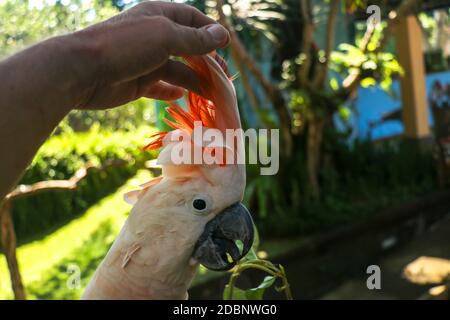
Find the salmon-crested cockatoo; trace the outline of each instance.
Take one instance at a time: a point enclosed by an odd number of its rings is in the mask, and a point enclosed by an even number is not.
[[[241,203],[245,187],[245,166],[237,161],[238,153],[244,151],[242,136],[236,136],[231,143],[223,141],[207,143],[194,139],[196,126],[200,124],[204,130],[214,130],[225,135],[226,129],[241,129],[235,90],[227,71],[226,63],[218,54],[212,53],[204,56],[186,57],[185,61],[195,72],[199,78],[201,91],[208,99],[192,92],[188,92],[187,111],[170,101],[167,111],[174,120],[164,120],[175,130],[168,132],[161,132],[153,136],[154,140],[148,145],[148,149],[161,149],[157,161],[162,169],[162,175],[143,185],[141,189],[127,193],[124,198],[134,206],[124,226],[84,292],[83,299],[187,299],[188,290],[199,263],[212,270],[229,270],[251,249],[254,233],[253,221],[248,211]],[[188,146],[199,148],[206,155],[219,161],[213,164],[193,163],[176,164],[173,158],[179,148]],[[177,134],[183,134],[190,139],[170,139]]]

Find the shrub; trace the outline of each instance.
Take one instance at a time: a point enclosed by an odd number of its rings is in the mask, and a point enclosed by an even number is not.
[[[288,176],[259,176],[255,167],[248,166],[248,179],[245,200],[249,206],[262,237],[282,237],[301,234],[306,235],[356,221],[360,221],[385,208],[403,203],[437,188],[436,174],[431,152],[408,142],[386,142],[376,145],[371,142],[356,142],[350,145],[336,140],[334,144],[326,145],[326,153],[329,158],[319,175],[322,191],[321,199],[315,200],[307,197],[308,184],[305,171],[304,156],[299,152],[289,166]]]
[[[88,133],[74,133],[66,132],[60,135],[52,136],[42,147],[20,181],[21,184],[30,184],[40,181],[58,179],[68,179],[80,168],[89,163],[96,165],[100,165],[112,160],[121,159],[130,159],[129,163],[124,166],[111,167],[104,171],[91,171],[79,184],[77,189],[73,191],[46,191],[29,197],[16,199],[13,204],[13,218],[18,239],[22,242],[45,233],[80,214],[97,201],[113,191],[138,170],[149,155],[140,149],[144,144],[144,138],[150,135],[150,128],[145,128],[132,132],[113,132],[101,131],[95,125]]]

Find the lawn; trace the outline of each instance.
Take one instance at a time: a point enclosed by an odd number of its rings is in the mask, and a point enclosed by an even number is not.
[[[66,259],[76,260],[83,257],[76,257],[84,252],[87,256],[92,246],[96,247],[94,242],[95,236],[104,235],[106,239],[96,239],[105,243],[112,242],[123,224],[130,209],[129,205],[123,201],[123,194],[127,191],[150,179],[152,175],[146,170],[140,170],[137,175],[129,180],[113,194],[104,198],[98,203],[87,210],[83,215],[43,238],[33,242],[20,246],[17,251],[20,268],[24,283],[27,290],[30,285],[34,287],[47,279],[55,267],[61,268],[61,262],[71,262]],[[10,287],[9,274],[4,256],[0,256],[0,299],[12,298],[12,293]],[[107,252],[108,248],[106,245],[103,249],[103,255]]]

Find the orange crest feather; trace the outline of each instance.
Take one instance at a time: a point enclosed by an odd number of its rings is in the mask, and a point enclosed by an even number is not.
[[[167,125],[174,129],[181,129],[191,134],[194,128],[194,122],[201,122],[202,126],[210,128],[217,128],[216,117],[216,108],[213,102],[189,90],[187,102],[188,104],[188,111],[186,111],[180,106],[171,101],[166,109],[166,110],[173,120],[170,120],[166,118],[163,119]],[[185,59],[190,67],[195,71],[201,82],[208,83],[211,76],[205,63],[205,62],[186,57]],[[151,136],[152,141],[144,147],[144,151],[148,149],[153,150],[161,148],[163,145],[163,140],[168,132],[160,132]],[[228,72],[228,67],[226,61],[216,53],[211,53],[213,57],[225,73],[230,80],[231,78]]]

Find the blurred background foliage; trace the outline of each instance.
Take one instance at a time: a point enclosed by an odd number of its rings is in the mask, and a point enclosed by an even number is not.
[[[128,179],[136,174],[137,170],[143,166],[146,156],[139,147],[148,136],[150,131],[143,128],[131,132],[125,131],[117,131],[100,128],[98,121],[86,132],[77,133],[73,132],[65,132],[51,137],[40,150],[20,181],[23,184],[31,184],[39,181],[52,180],[63,180],[70,179],[77,170],[88,165],[100,166],[109,162],[120,159],[128,160],[125,166],[113,166],[103,171],[90,172],[86,178],[80,181],[78,188],[74,191],[45,192],[29,197],[16,200],[13,207],[13,214],[16,233],[21,242],[37,237],[69,221],[82,213],[92,205],[119,187]]]
[[[353,129],[337,130],[333,120],[336,116],[346,122],[353,113],[352,104],[357,87],[378,86],[392,95],[392,82],[404,72],[396,58],[395,48],[391,39],[379,48],[388,27],[386,20],[373,28],[370,38],[366,41],[367,24],[364,20],[357,19],[358,12],[367,7],[368,1],[226,0],[190,0],[186,1],[226,25],[237,40],[230,48],[220,52],[228,60],[232,74],[239,74],[235,82],[244,127],[265,128],[281,128],[281,172],[275,176],[260,176],[258,166],[249,165],[245,202],[254,214],[255,221],[263,239],[310,235],[337,226],[364,220],[382,209],[408,200],[437,188],[435,168],[430,150],[396,140],[374,143],[365,139],[349,140]],[[141,152],[146,140],[157,128],[164,113],[162,103],[141,99],[119,108],[103,111],[72,111],[42,147],[20,181],[25,184],[54,179],[68,179],[80,168],[89,163],[100,164],[117,159],[128,159],[128,165],[89,175],[76,191],[44,193],[14,202],[13,217],[19,243],[24,245],[23,252],[34,252],[40,246],[26,247],[33,240],[51,241],[57,230],[61,231],[91,210],[101,217],[103,208],[95,206],[101,198],[108,203],[107,210],[114,210],[128,181],[155,155]],[[74,31],[112,16],[139,1],[111,0],[0,0],[0,59],[45,38]],[[58,252],[61,259],[25,279],[30,296],[36,298],[78,298],[82,288],[70,290],[63,284],[67,279],[67,263],[76,262],[83,271],[83,286],[106,252],[126,215],[121,213],[117,218],[92,224],[96,229],[76,248],[65,249],[63,240]],[[440,27],[431,14],[422,12],[419,17],[431,54],[426,55],[427,70],[444,70],[449,67],[442,51]],[[337,22],[349,26],[349,36],[325,28],[333,14]],[[23,266],[31,266],[36,262],[24,254]],[[0,297],[9,296],[7,286],[0,286]],[[387,12],[386,1],[375,1]],[[358,74],[357,80],[349,84],[348,77]]]

